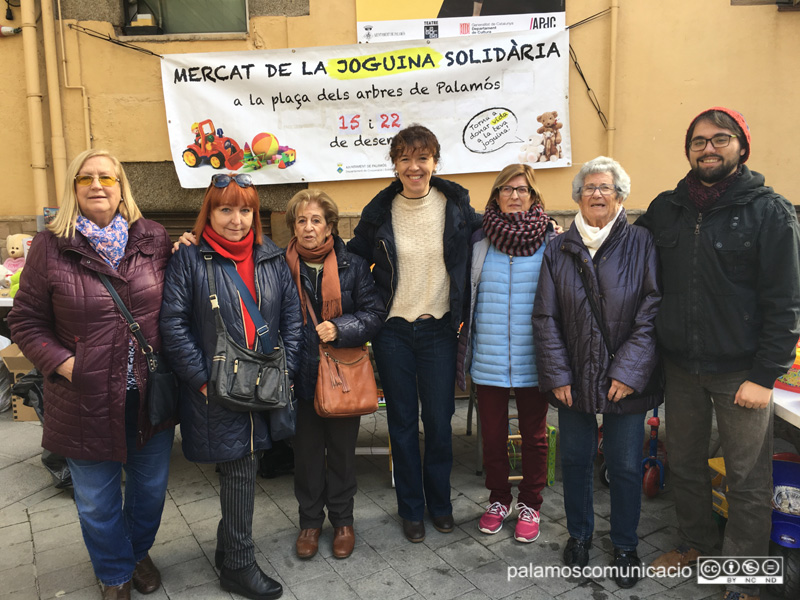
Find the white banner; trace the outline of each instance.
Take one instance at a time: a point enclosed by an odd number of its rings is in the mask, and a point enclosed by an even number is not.
[[[547,29],[564,29],[564,12],[543,14],[517,14],[486,17],[472,17],[402,20],[389,20],[358,22],[358,42],[367,43],[421,39],[432,39],[473,35],[481,35],[522,31],[528,30],[535,31]]]
[[[398,130],[415,122],[427,126],[437,135],[443,149],[439,173],[492,172],[514,162],[530,162],[536,167],[557,167],[571,165],[568,107],[568,34],[563,28],[471,37],[304,49],[168,55],[162,60],[162,75],[171,151],[182,187],[206,187],[216,169],[251,173],[258,184],[324,181],[388,177],[394,172],[387,156],[391,139]]]

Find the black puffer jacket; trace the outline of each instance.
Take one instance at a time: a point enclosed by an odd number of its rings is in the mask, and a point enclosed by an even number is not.
[[[342,298],[342,316],[330,320],[338,328],[338,339],[330,345],[336,347],[359,347],[374,337],[380,329],[386,317],[386,313],[368,266],[364,259],[347,251],[344,242],[336,235],[333,250],[336,254]],[[308,317],[304,331],[305,343],[298,373],[295,379],[295,393],[299,401],[313,401],[316,387],[319,361],[319,337],[311,319]],[[314,308],[318,321],[322,322],[320,313],[322,301],[320,294],[322,277],[322,271],[318,275],[301,261],[301,279],[306,293]],[[318,280],[312,282],[312,277]]]
[[[268,412],[233,412],[210,401],[199,391],[208,381],[217,338],[214,318],[209,299],[208,277],[202,253],[215,253],[202,237],[199,246],[183,247],[173,255],[167,267],[160,321],[163,347],[175,372],[181,380],[180,414],[184,453],[187,459],[196,462],[225,462],[271,447]],[[255,282],[258,293],[257,303],[268,326],[272,344],[277,347],[279,333],[284,343],[289,374],[292,379],[299,366],[303,337],[301,316],[297,290],[283,256],[283,251],[265,236],[261,245],[254,246]],[[218,264],[214,270],[220,309],[228,334],[240,345],[245,346],[244,321],[236,286]]]
[[[470,239],[472,232],[481,226],[481,218],[470,205],[469,191],[457,184],[437,177],[432,177],[430,185],[440,191],[447,199],[444,233],[444,262],[450,278],[450,315],[452,328],[457,332],[462,321],[469,278]],[[402,189],[402,183],[396,179],[392,184],[383,190],[363,209],[360,221],[354,231],[354,237],[346,244],[349,251],[366,259],[369,264],[374,263],[373,274],[386,310],[390,310],[397,283],[397,259],[391,211],[393,200]]]
[[[701,215],[688,197],[688,185],[683,179],[674,190],[660,194],[636,223],[653,231],[660,258],[664,295],[656,323],[659,346],[664,355],[693,374],[710,374],[749,370],[748,380],[771,389],[775,380],[787,371],[793,362],[800,328],[800,232],[794,207],[785,199],[764,184],[764,177],[743,165],[741,174],[717,202]]]
[[[575,226],[550,242],[545,251],[534,306],[533,320],[540,391],[548,392],[557,387],[570,385],[573,402],[572,410],[587,413],[631,414],[644,412],[661,403],[664,394],[660,391],[648,396],[634,396],[612,403],[607,397],[612,377],[639,392],[643,391],[658,360],[655,336],[655,319],[661,298],[657,274],[657,258],[652,236],[647,230],[628,224],[626,214],[622,208],[608,237],[592,259]],[[575,262],[576,255],[587,272],[592,294],[605,322],[614,358],[610,357]],[[549,394],[551,405],[564,406]]]

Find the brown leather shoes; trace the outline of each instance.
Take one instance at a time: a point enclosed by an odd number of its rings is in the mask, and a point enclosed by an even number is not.
[[[425,527],[423,521],[413,521],[402,519],[402,526],[405,537],[412,543],[419,543],[425,540]]]
[[[355,541],[353,526],[344,526],[342,527],[336,527],[334,531],[333,548],[333,555],[335,558],[342,559],[349,557],[353,552]]]
[[[296,542],[296,553],[299,558],[304,559],[309,559],[316,555],[318,548],[319,537],[321,532],[321,528],[316,528],[314,529],[305,529],[301,530]]]
[[[101,583],[101,588],[103,596],[103,600],[130,600],[131,596],[131,582],[130,581],[118,586],[106,586]]]
[[[161,585],[161,575],[159,571],[148,554],[141,560],[137,563],[132,576],[133,587],[141,594],[150,594],[157,590]]]

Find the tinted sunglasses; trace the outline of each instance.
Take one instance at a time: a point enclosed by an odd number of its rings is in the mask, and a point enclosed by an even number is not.
[[[211,180],[213,185],[218,188],[226,188],[233,180],[242,188],[246,188],[253,185],[252,177],[248,174],[242,174],[237,174],[233,175],[225,174],[217,174],[213,175]]]
[[[76,185],[84,187],[91,186],[96,176],[91,175],[76,175],[74,179]],[[97,178],[101,186],[106,187],[112,187],[120,180],[112,176],[97,176]]]

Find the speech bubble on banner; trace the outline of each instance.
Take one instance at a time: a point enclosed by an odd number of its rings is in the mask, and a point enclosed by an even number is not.
[[[462,140],[466,148],[474,153],[488,153],[496,151],[511,143],[524,142],[516,134],[518,123],[517,117],[510,109],[502,107],[493,107],[482,111],[470,119],[462,133]]]

